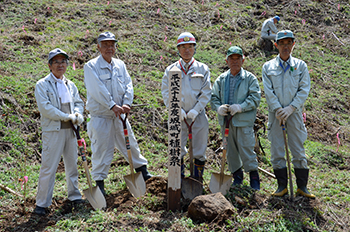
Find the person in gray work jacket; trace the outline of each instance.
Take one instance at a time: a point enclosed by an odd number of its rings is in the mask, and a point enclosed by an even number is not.
[[[194,59],[193,56],[195,54],[196,44],[196,39],[190,32],[185,32],[180,34],[177,40],[177,48],[181,59],[167,67],[164,74],[162,82],[162,90],[161,90],[164,102],[167,108],[169,108],[169,76],[168,78],[169,70],[175,66],[182,70],[182,84],[181,115],[180,115],[182,131],[181,136],[182,147],[181,148],[181,169],[182,177],[184,177],[184,167],[183,158],[187,151],[186,147],[188,135],[188,128],[184,121],[185,118],[189,124],[194,121],[192,129],[193,142],[192,140],[194,163],[194,172],[195,178],[200,179],[203,174],[205,162],[207,158],[205,153],[206,153],[207,144],[209,129],[209,125],[207,117],[205,113],[205,107],[210,100],[211,89],[210,78],[210,72],[208,66]]]
[[[307,185],[309,173],[305,151],[303,144],[307,138],[307,132],[303,121],[302,114],[303,106],[308,96],[310,89],[310,78],[307,66],[305,62],[291,56],[292,51],[295,44],[295,38],[292,31],[288,30],[284,30],[277,33],[275,45],[279,51],[279,55],[275,58],[265,63],[262,68],[262,73],[265,96],[267,101],[269,114],[268,119],[268,137],[271,142],[271,161],[278,184],[278,188],[273,195],[281,197],[288,193],[287,186],[288,178],[286,164],[283,132],[281,125],[285,126],[288,137],[288,143],[292,156],[297,185],[297,193],[310,198],[315,198],[315,195],[311,194],[307,189]]]
[[[276,24],[280,21],[280,17],[279,16],[275,16],[272,18],[268,18],[270,19],[265,20],[262,26],[261,33],[261,38],[271,40],[275,40],[278,30],[275,24]]]
[[[119,59],[113,58],[116,51],[117,41],[114,34],[110,32],[104,32],[99,35],[97,39],[98,43],[97,47],[101,54],[84,65],[84,80],[87,91],[87,98],[86,109],[90,112],[91,118],[87,125],[88,134],[91,141],[92,157],[92,177],[101,190],[105,195],[104,185],[104,181],[107,177],[108,173],[113,157],[115,146],[122,153],[126,160],[128,160],[122,121],[119,117],[123,117],[130,112],[133,99],[133,88],[132,81],[129,75],[124,62]],[[148,162],[141,153],[131,127],[127,119],[127,127],[129,134],[129,139],[133,163],[136,172],[141,172],[145,181],[153,176],[148,172],[147,167]]]
[[[256,190],[260,190],[260,181],[258,171],[258,163],[254,149],[255,141],[254,130],[253,130],[257,109],[259,105],[261,97],[261,93],[257,78],[251,73],[242,68],[244,57],[242,49],[237,46],[233,46],[228,49],[226,57],[226,63],[230,69],[219,76],[214,83],[211,96],[211,107],[218,112],[219,122],[221,129],[222,137],[224,137],[225,124],[224,117],[229,118],[228,114],[233,116],[229,125],[229,132],[227,146],[227,157],[229,169],[233,175],[234,180],[233,185],[235,186],[243,183],[243,175],[242,165],[247,173],[249,171],[250,179],[250,186]]]
[[[64,74],[67,68],[69,58],[66,52],[58,48],[49,52],[48,63],[51,73],[37,82],[35,89],[35,96],[41,117],[42,137],[42,156],[37,195],[36,198],[36,207],[33,212],[40,215],[46,215],[45,208],[51,205],[56,171],[62,155],[65,168],[68,191],[68,199],[75,203],[82,203],[81,195],[78,188],[78,178],[77,161],[78,155],[77,144],[77,140],[71,126],[71,122],[76,125],[80,125],[83,121],[83,116],[84,104],[79,95],[78,90],[74,83],[66,78]]]

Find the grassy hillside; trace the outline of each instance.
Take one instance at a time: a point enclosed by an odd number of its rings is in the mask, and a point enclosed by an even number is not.
[[[36,0],[20,1],[0,0],[0,183],[25,196],[19,197],[0,189],[0,229],[7,231],[99,231],[103,229],[114,231],[213,231],[217,230],[264,231],[346,231],[350,224],[350,172],[350,94],[349,90],[350,68],[350,6],[348,1],[328,1],[242,0],[212,1],[208,0],[178,1],[111,0],[102,2],[83,0]],[[317,197],[316,201],[297,197],[293,204],[286,199],[274,199],[269,196],[276,188],[276,181],[261,173],[262,189],[258,194],[260,201],[249,202],[250,195],[245,197],[252,207],[239,205],[233,201],[238,210],[237,215],[221,218],[212,223],[197,223],[186,216],[187,203],[183,202],[183,211],[174,213],[166,211],[167,145],[167,114],[160,91],[162,77],[166,67],[179,59],[176,48],[176,39],[181,32],[188,31],[194,34],[197,39],[196,59],[210,66],[212,83],[227,67],[224,60],[226,51],[230,45],[240,45],[247,57],[243,67],[258,76],[262,90],[261,67],[268,60],[276,56],[276,51],[266,53],[257,46],[263,20],[277,14],[282,17],[278,29],[290,29],[295,33],[296,43],[292,56],[305,60],[308,66],[312,82],[310,94],[305,104],[306,122],[309,137],[305,145],[311,170],[309,188]],[[96,37],[102,32],[108,30],[116,34],[120,42],[116,56],[124,61],[133,80],[135,96],[133,111],[130,120],[142,151],[150,163],[150,172],[163,176],[155,181],[147,183],[147,195],[140,199],[133,199],[129,193],[122,177],[130,172],[127,163],[117,151],[106,184],[108,207],[106,211],[95,211],[87,204],[78,209],[73,208],[66,200],[65,176],[63,162],[59,167],[56,177],[54,200],[49,217],[41,218],[31,214],[34,207],[41,157],[41,140],[40,117],[34,97],[35,82],[48,74],[47,57],[49,50],[59,47],[68,52],[71,58],[66,76],[78,86],[82,99],[86,102],[86,92],[83,81],[83,64],[97,56]],[[210,127],[205,182],[209,183],[211,171],[219,171],[221,152],[216,152],[222,144],[216,114],[207,105]],[[260,130],[260,139],[265,153],[258,154],[261,167],[272,172],[267,135]],[[259,119],[267,126],[267,106],[264,94],[258,112]],[[88,188],[82,167],[79,182],[81,190]],[[28,176],[29,180],[22,191],[19,179]],[[85,122],[82,135],[89,142]],[[83,115],[88,118],[88,111]]]

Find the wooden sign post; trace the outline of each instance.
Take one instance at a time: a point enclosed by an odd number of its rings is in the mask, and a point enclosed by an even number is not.
[[[181,197],[181,142],[181,122],[180,118],[181,108],[181,87],[182,73],[180,69],[175,66],[169,71],[169,89],[168,130],[168,152],[169,156],[168,163],[168,178],[167,201],[167,210],[177,211],[181,209],[180,201]]]

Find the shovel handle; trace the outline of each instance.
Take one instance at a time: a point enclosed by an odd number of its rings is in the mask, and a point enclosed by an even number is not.
[[[133,184],[135,184],[135,178],[133,165],[132,156],[131,152],[129,139],[127,127],[126,123],[128,114],[125,114],[125,118],[123,119],[120,115],[119,118],[121,119],[123,126],[124,134],[125,138],[125,142],[128,156],[128,159],[131,171],[131,176]]]
[[[291,164],[289,154],[287,140],[286,135],[285,126],[284,124],[280,125],[282,126],[284,140],[286,153],[288,169],[289,179],[290,194],[290,198],[293,202],[293,183],[291,171]]]
[[[220,177],[220,185],[222,185],[224,177],[224,170],[226,162],[227,143],[227,141],[229,133],[229,127],[230,121],[231,121],[233,116],[228,117],[230,118],[226,117],[225,118],[225,122],[226,122],[224,134],[223,145],[223,154],[221,162]]]
[[[186,119],[184,119],[184,121],[188,128],[189,147],[190,164],[190,176],[193,177],[194,175],[194,170],[193,157],[193,153],[192,136],[192,125],[194,124],[195,120],[193,120],[191,124],[188,123]]]

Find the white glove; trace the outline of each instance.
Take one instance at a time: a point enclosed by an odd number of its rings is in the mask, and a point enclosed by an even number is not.
[[[193,120],[191,121],[194,121],[198,114],[198,112],[196,110],[192,109],[188,112],[187,117],[188,118]]]
[[[183,108],[182,110],[181,108],[180,119],[182,122],[186,117],[186,113]]]
[[[84,118],[81,114],[77,113],[75,113],[76,119],[74,123],[74,124],[79,125],[81,125],[82,122],[83,124]]]
[[[66,122],[71,121],[74,123],[76,119],[76,118],[75,114],[67,114],[66,118],[62,121]]]
[[[240,113],[242,112],[242,108],[241,108],[240,104],[234,104],[229,106],[229,110],[231,114],[231,115],[235,115],[236,113]]]
[[[279,110],[278,117],[279,117],[285,122],[290,115],[294,112],[295,108],[292,106],[290,105],[284,108],[280,111]]]
[[[229,106],[228,104],[223,104],[225,105],[221,105],[217,110],[218,114],[222,116],[226,116],[228,114],[228,110]]]

